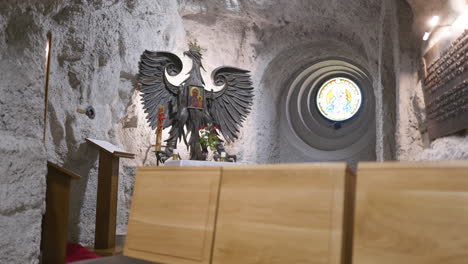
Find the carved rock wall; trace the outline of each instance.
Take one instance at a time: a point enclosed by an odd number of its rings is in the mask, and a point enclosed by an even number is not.
[[[393,53],[382,48],[385,33],[393,30],[396,15],[391,4],[383,6],[383,0],[268,0],[228,0],[224,1],[174,0],[107,0],[99,1],[77,0],[29,0],[25,1],[1,0],[0,5],[0,117],[1,153],[9,157],[0,161],[1,168],[0,193],[3,202],[0,206],[0,234],[4,239],[0,243],[0,263],[37,263],[39,245],[41,213],[44,209],[46,159],[54,161],[81,175],[82,179],[73,183],[72,204],[70,215],[70,241],[91,245],[94,240],[94,225],[97,177],[97,152],[84,141],[88,137],[110,141],[137,155],[136,160],[122,160],[119,188],[118,233],[125,233],[136,167],[156,164],[151,146],[154,141],[154,132],[147,127],[139,97],[135,90],[139,56],[146,49],[171,51],[181,56],[188,40],[196,38],[204,48],[205,81],[212,86],[209,76],[212,70],[223,64],[250,69],[254,78],[255,93],[254,110],[244,124],[239,141],[227,147],[228,151],[238,154],[241,163],[272,163],[281,162],[279,147],[279,114],[278,103],[283,90],[274,83],[287,77],[281,71],[265,73],[275,59],[304,44],[308,49],[297,49],[296,53],[308,52],[310,56],[335,56],[334,50],[327,48],[330,39],[338,41],[345,57],[356,60],[368,70],[373,80],[377,105],[377,156],[384,159],[385,127],[393,128],[392,117],[385,119],[383,111],[391,111],[393,101],[384,109],[384,93],[392,94]],[[52,59],[46,146],[42,145],[42,126],[44,73],[46,34],[49,30],[53,33]],[[75,110],[92,106],[96,109],[96,118],[92,120]],[[190,61],[184,59],[186,72],[190,66]],[[296,162],[312,160],[291,159]],[[372,148],[369,155],[376,156]],[[388,79],[381,78],[389,72]]]
[[[144,119],[139,96],[135,90],[139,57],[144,50],[169,50],[179,54],[186,45],[185,32],[178,13],[177,4],[173,1],[129,1],[58,1],[51,6],[51,12],[44,18],[47,29],[55,33],[52,66],[47,145],[47,156],[84,177],[73,184],[70,217],[70,240],[88,245],[94,244],[95,213],[97,184],[97,151],[84,141],[88,137],[109,141],[138,156],[135,160],[121,159],[118,205],[117,233],[125,233],[128,212],[135,174],[135,167],[139,166],[155,164],[154,155],[149,147],[154,138]],[[89,119],[86,115],[78,114],[76,109],[94,106],[96,113],[95,119]]]
[[[203,46],[208,47],[206,67],[208,72],[221,63],[236,65],[253,70],[256,93],[252,115],[248,119],[239,141],[243,143],[230,146],[231,150],[241,155],[243,161],[262,163],[315,161],[320,160],[340,160],[333,154],[311,157],[307,146],[294,147],[289,144],[280,145],[286,135],[281,135],[279,127],[288,121],[280,118],[283,110],[280,105],[286,90],[287,79],[295,78],[291,70],[324,58],[339,57],[350,60],[362,66],[365,71],[369,72],[376,98],[377,125],[374,129],[378,139],[369,138],[372,146],[363,150],[360,154],[346,159],[355,162],[360,159],[382,159],[394,157],[394,137],[396,96],[395,91],[395,57],[398,53],[398,43],[391,40],[397,31],[397,14],[393,1],[347,1],[343,0],[325,1],[320,0],[310,1],[193,1],[179,1],[184,26],[191,35],[200,36],[199,40]]]
[[[421,56],[435,45],[439,45],[442,51],[449,46],[451,41],[455,40],[464,31],[454,23],[460,15],[468,14],[468,4],[463,0],[437,1],[430,1],[410,0],[409,2],[415,14],[415,24],[413,25],[400,21],[402,24],[400,34],[400,64],[398,98],[397,146],[397,160],[468,160],[468,137],[466,132],[461,132],[457,134],[437,139],[432,142],[428,139],[424,98],[422,90],[422,81],[424,77],[424,67]],[[441,16],[440,25],[454,25],[450,27],[443,27],[433,33],[429,42],[421,42],[422,35],[416,36],[408,30],[413,28],[420,33],[427,29],[427,18],[437,14]]]
[[[147,153],[152,132],[147,129],[141,113],[132,117],[132,111],[142,111],[135,90],[139,56],[144,49],[182,51],[185,45],[185,34],[175,1],[87,1],[75,0],[13,1],[5,0],[0,3],[0,150],[2,156],[0,163],[0,197],[2,201],[0,208],[0,263],[38,263],[42,214],[44,213],[46,161],[51,160],[81,175],[83,179],[73,182],[70,217],[70,241],[91,245],[94,240],[94,225],[97,177],[97,151],[85,143],[85,137],[107,140],[138,154],[138,159],[130,161],[122,161],[119,194],[118,232],[125,232],[128,211],[136,166],[155,163],[153,156]],[[46,146],[42,142],[46,35],[49,30],[53,35]],[[92,120],[76,112],[77,108],[85,108],[92,105],[96,110],[96,118]]]
[[[0,2],[0,155],[0,238],[0,263],[38,263],[41,229],[41,221],[45,206],[45,188],[46,160],[45,149],[42,141],[43,85],[44,67],[44,48],[39,45],[45,42],[45,35],[34,15],[38,11],[29,9],[15,1],[5,1]]]

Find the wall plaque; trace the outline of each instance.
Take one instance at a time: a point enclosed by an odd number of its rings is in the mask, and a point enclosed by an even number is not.
[[[424,57],[426,64],[426,77],[424,81],[423,89],[425,100],[429,136],[431,140],[464,130],[468,128],[468,30],[465,30],[463,34],[456,40],[443,52],[438,52],[439,46],[437,45],[430,50]]]

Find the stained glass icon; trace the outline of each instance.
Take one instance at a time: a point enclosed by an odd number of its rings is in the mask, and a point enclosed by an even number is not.
[[[316,104],[319,111],[324,117],[332,121],[344,121],[349,119],[356,115],[361,106],[362,100],[362,96],[361,91],[357,84],[348,78],[339,77],[337,78],[332,78],[323,84],[318,91],[316,98]]]

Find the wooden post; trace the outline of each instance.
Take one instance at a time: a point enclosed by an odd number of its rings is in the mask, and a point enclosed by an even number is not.
[[[97,194],[95,233],[95,249],[107,249],[115,247],[116,227],[117,204],[118,190],[119,162],[119,157],[113,155],[101,149],[99,153],[98,185]]]
[[[52,33],[48,32],[47,36],[48,40],[47,45],[48,45],[47,49],[46,60],[46,75],[45,84],[44,111],[44,121],[43,138],[43,142],[45,145],[47,126],[47,122],[48,102],[48,93],[49,87],[50,69],[51,59],[52,39]]]
[[[136,155],[124,151],[113,145],[105,141],[86,138],[87,142],[99,148],[99,157],[98,180],[97,194],[96,211],[95,234],[95,249],[97,254],[104,255],[115,255],[116,225],[119,173],[119,158],[128,158],[133,159]]]
[[[47,186],[46,197],[46,212],[43,219],[43,225],[41,245],[42,255],[42,263],[53,263],[60,264],[65,263],[66,255],[66,249],[68,229],[68,222],[70,191],[70,181],[73,179],[78,179],[81,177],[76,174],[53,163],[48,162]]]

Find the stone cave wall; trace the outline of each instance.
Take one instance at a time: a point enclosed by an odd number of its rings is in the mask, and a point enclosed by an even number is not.
[[[367,147],[363,148],[361,152],[343,159],[355,164],[358,160],[382,160],[394,156],[392,149],[386,146],[392,145],[393,136],[383,131],[393,131],[395,124],[394,117],[396,96],[394,92],[395,85],[391,78],[394,74],[396,47],[395,41],[386,42],[397,26],[397,16],[393,1],[316,1],[312,4],[301,6],[298,1],[294,1],[295,5],[288,1],[288,6],[282,6],[276,14],[269,9],[264,19],[259,21],[269,21],[270,24],[259,26],[260,30],[255,30],[259,43],[254,43],[258,50],[258,71],[264,73],[259,85],[261,96],[256,103],[261,109],[257,113],[262,121],[278,127],[287,121],[281,119],[281,101],[285,94],[289,80],[295,75],[294,69],[304,68],[317,61],[330,58],[340,58],[354,62],[367,72],[372,83],[376,102],[376,137],[369,137]],[[276,128],[273,133],[257,140],[262,147],[277,141],[281,144],[271,147],[272,153],[279,153],[279,157],[272,157],[275,161],[284,162],[336,161],[344,158],[338,158],[332,153],[315,156],[308,153],[308,146],[298,144],[293,146],[290,141],[284,137],[295,137],[290,134],[281,134]],[[271,17],[281,17],[280,21],[273,23]],[[260,114],[265,112],[274,113],[267,116]],[[256,22],[256,28],[260,22]]]
[[[54,37],[49,104],[49,116],[47,140],[47,150],[48,158],[81,175],[82,179],[72,184],[69,240],[92,246],[94,242],[98,150],[86,143],[85,138],[106,140],[138,156],[135,160],[121,159],[118,200],[117,233],[125,233],[128,212],[135,174],[135,167],[139,166],[155,164],[155,159],[149,149],[154,135],[146,125],[138,94],[135,89],[139,57],[144,50],[170,50],[174,52],[181,52],[185,45],[185,33],[180,18],[177,14],[177,5],[172,1],[157,1],[76,1],[51,3],[50,13],[44,17],[47,30],[53,31]],[[95,119],[90,119],[85,115],[77,113],[78,108],[85,108],[93,105],[96,113]]]
[[[0,263],[37,263],[38,259],[41,233],[41,221],[45,206],[45,189],[46,161],[45,149],[42,139],[43,93],[43,80],[45,68],[44,52],[45,34],[42,28],[35,23],[33,15],[34,11],[18,7],[14,11],[12,6],[16,5],[15,1],[0,1],[0,155]]]
[[[278,103],[285,88],[277,85],[281,80],[290,77],[275,69],[289,66],[278,64],[278,59],[292,52],[298,54],[306,52],[309,58],[336,56],[335,50],[327,48],[332,41],[340,51],[342,56],[356,61],[369,71],[373,80],[377,104],[377,138],[369,150],[373,156],[383,160],[388,136],[382,130],[393,126],[392,118],[383,118],[383,111],[391,111],[392,102],[383,99],[386,90],[392,91],[392,77],[382,78],[385,73],[392,73],[395,63],[391,53],[381,48],[387,31],[393,31],[395,11],[389,1],[373,0],[331,0],[297,1],[275,0],[268,1],[250,0],[203,1],[199,0],[158,1],[110,0],[103,1],[71,0],[14,1],[4,0],[0,3],[0,112],[1,153],[8,156],[0,161],[2,175],[9,176],[0,178],[3,202],[0,206],[0,235],[7,238],[0,241],[0,263],[37,263],[39,251],[41,214],[44,210],[46,160],[51,160],[81,175],[82,179],[73,183],[70,217],[70,241],[93,245],[97,178],[97,151],[85,142],[88,137],[109,141],[138,156],[135,160],[121,160],[118,214],[118,233],[125,233],[136,167],[155,164],[154,154],[150,146],[154,143],[154,132],[147,127],[139,96],[135,90],[139,56],[145,49],[170,51],[180,56],[187,47],[187,41],[196,39],[204,49],[205,82],[211,87],[210,75],[212,70],[221,65],[230,65],[251,70],[255,89],[255,98],[252,112],[245,122],[238,141],[227,146],[227,150],[238,155],[241,163],[281,163],[279,125],[281,121]],[[49,30],[53,35],[46,145],[42,143],[46,35]],[[75,110],[92,106],[96,109],[96,118],[91,120]],[[190,68],[190,61],[184,58],[184,73]],[[291,161],[313,161],[299,158]]]
[[[421,152],[424,146],[423,132],[426,130],[425,125],[424,102],[421,85],[418,82],[420,71],[418,71],[420,63],[420,53],[419,48],[422,42],[414,34],[413,22],[415,18],[412,9],[408,4],[401,1],[398,8],[401,18],[399,22],[400,26],[399,37],[400,41],[399,44],[400,48],[398,79],[397,78],[398,90],[397,126],[396,133],[396,155],[398,160],[406,160],[416,155]]]
[[[0,150],[2,157],[0,164],[0,197],[2,201],[0,208],[0,263],[38,263],[41,232],[41,222],[45,207],[45,194],[46,160],[53,161],[79,174],[83,178],[72,184],[69,240],[87,245],[93,245],[97,176],[97,151],[84,142],[87,137],[107,140],[137,154],[138,159],[122,162],[119,189],[119,203],[118,232],[125,232],[129,204],[136,166],[156,163],[153,156],[145,155],[153,133],[146,127],[143,114],[131,115],[136,111],[142,111],[135,91],[139,57],[143,50],[169,50],[180,53],[186,46],[185,33],[178,11],[178,5],[173,1],[82,1],[78,0],[62,1],[49,0],[37,1],[4,1],[0,2]],[[46,35],[49,30],[53,35],[46,142],[42,141],[44,102]],[[92,120],[75,110],[92,106],[96,109],[96,118]]]
[[[464,160],[468,159],[468,133],[465,131],[431,141],[429,139],[427,130],[424,98],[422,88],[422,82],[424,78],[424,67],[422,57],[434,45],[439,44],[442,50],[449,46],[451,41],[453,41],[463,32],[463,28],[451,27],[444,27],[434,33],[430,40],[425,43],[421,40],[422,32],[419,36],[415,36],[414,31],[421,32],[420,24],[412,24],[413,18],[400,21],[400,62],[398,98],[398,117],[396,139],[397,137],[397,159],[403,161]],[[463,0],[453,0],[444,2],[436,1],[433,7],[431,3],[420,2],[423,5],[427,5],[431,13],[424,15],[424,9],[417,6],[418,1],[408,1],[412,4],[413,12],[409,11],[409,5],[399,5],[399,11],[404,17],[409,18],[414,11],[414,21],[422,20],[422,24],[427,23],[427,18],[435,14],[443,15],[440,24],[452,24],[459,14],[468,13],[468,4]]]
[[[245,161],[261,163],[323,161],[338,160],[332,155],[311,157],[307,152],[307,147],[292,147],[290,143],[281,144],[288,135],[281,135],[279,127],[286,121],[281,119],[281,99],[288,87],[284,86],[294,73],[290,70],[320,59],[332,57],[339,57],[356,62],[369,72],[377,102],[376,111],[376,139],[369,137],[369,146],[356,155],[345,160],[355,163],[359,160],[386,160],[395,158],[396,94],[395,73],[399,56],[398,40],[394,40],[398,32],[398,21],[396,4],[392,1],[320,1],[178,1],[181,5],[181,14],[186,30],[192,34],[203,37],[199,39],[203,46],[214,47],[208,49],[206,67],[212,69],[221,63],[238,65],[252,70],[254,74],[254,83],[257,88],[254,109],[243,130],[239,141],[246,142],[250,148],[237,144],[229,147]]]

